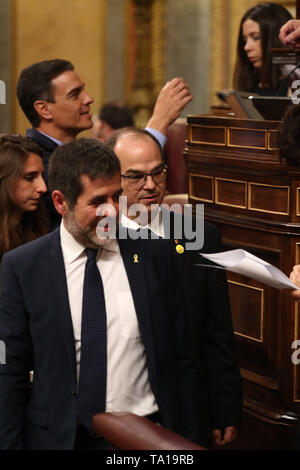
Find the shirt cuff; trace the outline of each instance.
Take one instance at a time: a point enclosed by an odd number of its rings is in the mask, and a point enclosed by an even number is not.
[[[154,136],[159,142],[163,150],[166,143],[167,139],[165,135],[158,131],[152,128],[148,127],[146,127],[145,130],[146,130]]]

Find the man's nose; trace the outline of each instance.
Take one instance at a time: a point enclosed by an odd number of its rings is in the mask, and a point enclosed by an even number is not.
[[[85,92],[84,98],[83,103],[84,101],[84,104],[88,105],[93,103],[94,101],[92,97]]]
[[[156,187],[154,186],[156,186],[152,176],[151,175],[147,175],[146,177],[145,175],[143,187],[146,189],[152,189]]]
[[[118,213],[118,202],[117,202],[112,199],[106,203],[99,205],[96,212],[97,216],[106,217],[115,217]]]

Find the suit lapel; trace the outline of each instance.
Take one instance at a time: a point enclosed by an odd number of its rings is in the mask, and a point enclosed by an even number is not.
[[[38,131],[34,129],[27,129],[26,134],[26,136],[35,141],[42,146],[42,148],[46,150],[48,152],[52,152],[56,149],[57,145],[57,143],[52,140]]]
[[[185,242],[183,230],[184,230],[183,223],[183,218],[181,215],[180,222],[182,226],[182,237],[177,239],[175,239],[174,231],[174,227],[175,221],[173,212],[169,212],[168,216],[167,214],[166,216],[166,209],[162,208],[161,209],[163,215],[162,219],[163,223],[167,217],[170,217],[170,236],[171,248],[174,254],[177,265],[180,271],[180,273],[184,266],[185,252]]]
[[[54,312],[57,319],[58,325],[62,340],[64,344],[71,367],[74,368],[74,372],[76,375],[76,365],[75,344],[72,320],[69,303],[67,283],[64,263],[60,240],[60,233],[58,227],[53,233],[49,248],[47,255],[46,274],[50,286],[53,293],[49,300],[49,308]]]
[[[154,374],[154,362],[155,364],[153,353],[154,349],[152,329],[150,302],[149,299],[149,292],[147,287],[146,268],[145,243],[140,243],[140,240],[128,240],[119,240],[120,251],[122,256],[130,287],[138,320],[142,338],[147,352],[149,364],[149,372]]]

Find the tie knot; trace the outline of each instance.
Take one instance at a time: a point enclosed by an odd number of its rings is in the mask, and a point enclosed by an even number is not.
[[[87,255],[88,261],[96,261],[96,259],[98,251],[97,249],[87,248],[86,247],[86,251],[85,249]]]

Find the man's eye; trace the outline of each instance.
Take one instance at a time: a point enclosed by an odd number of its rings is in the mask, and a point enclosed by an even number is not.
[[[137,174],[135,175],[129,175],[130,177],[130,179],[135,180],[139,180],[143,178],[144,176],[144,174]]]
[[[151,175],[155,176],[161,174],[163,170],[164,169],[160,168],[156,170],[152,172],[151,171]]]

